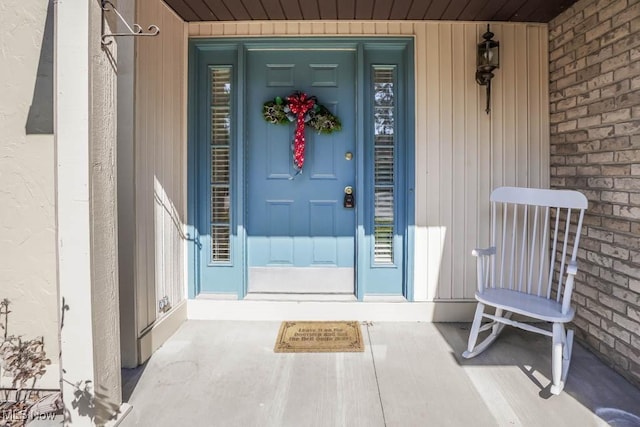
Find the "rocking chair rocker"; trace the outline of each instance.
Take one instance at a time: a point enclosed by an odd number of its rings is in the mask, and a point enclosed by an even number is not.
[[[575,311],[570,304],[577,267],[576,260],[584,213],[588,203],[584,195],[576,191],[505,187],[494,189],[491,195],[491,246],[485,249],[475,249],[472,254],[477,257],[477,291],[475,297],[478,302],[473,323],[470,332],[467,350],[463,354],[463,358],[472,358],[483,352],[498,336],[506,325],[552,337],[552,378],[551,393],[557,395],[564,389],[572,352],[573,330],[565,330],[565,324],[573,319]],[[513,313],[535,320],[552,323],[552,331],[511,319]],[[477,343],[479,332],[490,331],[489,335],[481,342]],[[495,314],[484,312],[488,306],[495,308]],[[482,325],[483,318],[491,320]]]

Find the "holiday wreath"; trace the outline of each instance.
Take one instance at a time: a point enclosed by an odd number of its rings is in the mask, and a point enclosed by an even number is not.
[[[341,130],[341,121],[324,106],[318,103],[316,96],[309,96],[305,93],[297,91],[286,97],[276,97],[274,100],[263,103],[263,116],[266,121],[273,124],[288,124],[295,121],[296,127],[292,147],[294,168],[299,172],[301,171],[304,163],[305,139],[304,133],[305,125],[311,127],[321,134],[330,134],[333,132]]]

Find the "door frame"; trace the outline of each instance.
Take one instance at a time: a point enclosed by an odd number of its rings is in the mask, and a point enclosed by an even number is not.
[[[415,157],[414,42],[413,37],[360,37],[356,38],[312,37],[274,37],[270,38],[213,38],[189,40],[188,76],[188,119],[187,178],[188,182],[187,219],[189,298],[194,298],[201,293],[200,251],[202,247],[198,230],[202,214],[198,198],[202,187],[200,183],[202,160],[199,155],[201,135],[199,127],[203,106],[198,92],[201,88],[204,63],[202,58],[209,54],[228,58],[220,64],[230,63],[234,70],[235,94],[231,112],[235,117],[231,138],[231,206],[235,208],[231,218],[232,240],[232,261],[227,265],[219,265],[231,272],[225,280],[236,283],[221,295],[217,291],[215,296],[242,299],[247,295],[248,267],[246,245],[246,220],[247,192],[245,152],[247,142],[245,113],[249,98],[244,85],[247,51],[252,48],[271,49],[317,48],[354,49],[355,53],[356,132],[356,208],[356,219],[355,242],[355,296],[361,302],[367,293],[364,272],[368,268],[363,252],[372,250],[366,234],[365,197],[371,190],[365,174],[365,124],[367,124],[365,99],[366,51],[403,51],[402,64],[397,68],[402,72],[400,82],[403,95],[401,100],[404,116],[398,125],[402,130],[402,141],[398,141],[398,160],[403,169],[398,172],[400,196],[396,213],[401,213],[402,233],[402,288],[387,296],[400,296],[410,301],[414,300],[413,283],[415,211]]]

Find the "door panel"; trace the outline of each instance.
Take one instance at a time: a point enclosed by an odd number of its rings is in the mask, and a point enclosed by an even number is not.
[[[344,189],[347,185],[355,188],[355,161],[344,156],[348,152],[355,153],[355,84],[354,50],[297,50],[293,51],[249,50],[247,58],[247,198],[248,292],[253,292],[354,293],[355,225],[355,209],[343,208]],[[297,174],[293,167],[291,148],[295,124],[277,125],[267,123],[260,114],[263,103],[277,96],[286,97],[297,89],[315,97],[341,119],[342,130],[329,135],[319,135],[311,128],[306,129],[305,163],[302,173]]]

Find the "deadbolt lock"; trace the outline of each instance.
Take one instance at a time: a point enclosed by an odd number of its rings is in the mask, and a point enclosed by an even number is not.
[[[353,193],[353,189],[351,186],[347,186],[344,190],[344,199],[343,206],[346,208],[354,208],[355,206],[355,198]]]

